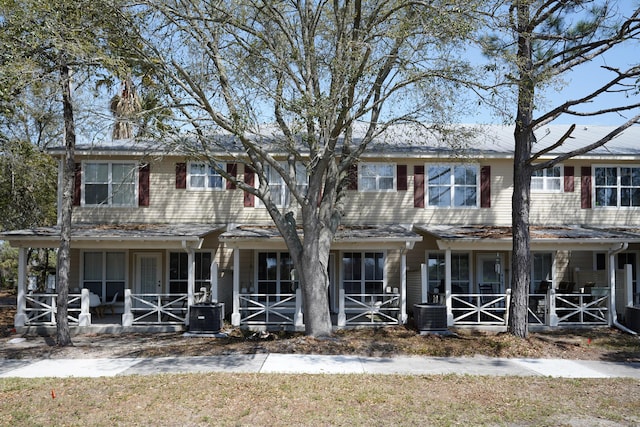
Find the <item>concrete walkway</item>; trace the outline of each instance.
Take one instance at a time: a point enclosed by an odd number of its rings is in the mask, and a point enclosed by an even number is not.
[[[146,375],[168,373],[202,373],[207,372],[317,374],[388,374],[411,375],[439,375],[443,374],[513,376],[542,376],[562,378],[603,378],[626,377],[640,379],[640,363],[623,363],[553,359],[514,359],[479,357],[465,358],[411,357],[376,358],[372,357],[280,354],[262,354],[189,357],[94,359],[48,359],[28,360],[0,359],[0,378],[20,377],[25,378],[48,377],[107,377],[121,375]]]

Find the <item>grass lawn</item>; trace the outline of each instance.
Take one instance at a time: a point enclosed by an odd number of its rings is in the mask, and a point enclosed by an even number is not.
[[[89,425],[93,426],[134,425],[188,426],[195,425],[306,425],[408,425],[412,426],[487,425],[569,425],[573,426],[622,425],[640,425],[640,381],[628,379],[557,379],[533,377],[416,376],[223,374],[217,373],[118,377],[89,379],[0,379],[0,426],[29,425]]]

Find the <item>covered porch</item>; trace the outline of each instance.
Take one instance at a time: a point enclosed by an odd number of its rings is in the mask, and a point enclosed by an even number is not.
[[[218,265],[216,257],[218,250],[217,235],[223,230],[223,226],[204,224],[153,224],[149,225],[131,224],[93,225],[76,223],[72,228],[71,245],[71,267],[69,281],[68,320],[71,327],[115,330],[137,328],[165,330],[183,329],[189,325],[189,307],[204,300],[217,302],[219,282],[231,278]],[[51,274],[44,283],[29,274],[27,255],[29,248],[58,248],[61,233],[57,226],[4,233],[2,238],[19,248],[17,310],[14,323],[17,329],[55,326],[55,317],[58,307],[57,277]]]
[[[402,226],[344,226],[339,229],[332,245],[327,270],[329,280],[328,303],[335,328],[405,324],[408,318],[406,296],[406,255],[422,237]],[[274,227],[264,226],[242,226],[221,233],[220,241],[233,249],[233,267],[234,273],[231,321],[233,325],[255,329],[280,328],[299,330],[304,329],[304,305],[297,275],[283,239]]]
[[[529,325],[544,327],[614,325],[624,320],[625,307],[633,306],[638,296],[636,274],[640,236],[635,229],[621,229],[611,230],[571,226],[545,227],[531,226],[531,248],[533,260],[528,301]],[[486,326],[507,327],[511,295],[511,282],[510,269],[512,242],[511,227],[462,226],[442,226],[420,225],[415,228],[434,249],[427,249],[426,260],[419,272],[409,273],[409,281],[414,284],[414,300],[446,305],[448,326]]]

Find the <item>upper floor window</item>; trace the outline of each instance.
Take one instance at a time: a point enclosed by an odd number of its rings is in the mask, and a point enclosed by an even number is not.
[[[264,169],[268,182],[272,200],[280,207],[289,206],[291,201],[291,193],[284,180],[277,170],[269,165],[266,165]],[[308,177],[305,166],[299,163],[296,163],[296,184],[297,190],[303,194],[305,194],[308,187]],[[286,169],[287,165],[283,163],[281,166]]]
[[[188,189],[215,189],[220,190],[224,189],[224,179],[211,165],[201,162],[190,162],[188,168]],[[221,169],[225,165],[219,165]]]
[[[595,206],[600,207],[636,207],[640,206],[640,167],[594,167],[595,187]]]
[[[479,169],[477,165],[450,165],[439,164],[427,166],[427,200],[429,206],[438,207],[478,207],[478,183]]]
[[[562,191],[563,178],[562,177],[562,167],[558,165],[554,166],[554,167],[537,170],[532,173],[531,182],[531,190],[537,192],[558,192]]]
[[[84,163],[83,180],[83,205],[131,206],[136,206],[138,201],[137,194],[138,171],[137,164],[132,162],[113,163],[107,162]]]
[[[358,188],[363,191],[390,191],[395,190],[396,176],[396,168],[394,164],[388,163],[361,163],[359,166],[358,181]]]

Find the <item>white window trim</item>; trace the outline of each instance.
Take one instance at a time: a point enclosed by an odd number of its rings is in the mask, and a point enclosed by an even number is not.
[[[290,189],[286,184],[283,178],[278,174],[277,178],[280,182],[278,184],[282,186],[283,190],[280,201],[276,201],[276,206],[280,208],[285,207],[284,202],[286,199],[288,193],[288,198],[291,198]],[[255,207],[264,208],[265,206],[261,198],[255,196]],[[257,174],[254,181],[254,188],[258,188],[260,181]],[[306,186],[308,189],[308,175],[305,184],[298,183],[297,186]],[[300,171],[304,168],[302,164],[297,163],[297,167]],[[279,162],[283,168],[286,168],[287,166],[285,162]],[[266,165],[267,169],[271,167],[270,165]],[[298,177],[296,174],[296,178]],[[295,200],[292,201],[295,202]]]
[[[478,209],[480,206],[481,178],[480,169],[480,165],[476,163],[444,163],[434,162],[425,164],[425,170],[424,185],[425,189],[424,193],[425,201],[425,207],[436,209]],[[475,170],[476,176],[476,200],[474,206],[453,206],[453,201],[455,197],[455,192],[454,194],[455,187],[454,183],[455,175],[452,169],[451,172],[451,178],[450,187],[452,191],[451,199],[452,203],[450,206],[445,206],[429,205],[429,166],[447,166],[451,169],[455,168],[457,166],[464,166],[471,167]]]
[[[252,285],[254,288],[254,293],[258,293],[259,285],[260,282],[267,282],[270,280],[263,280],[259,279],[259,254],[264,253],[275,253],[277,261],[276,270],[276,279],[274,280],[276,284],[276,295],[288,295],[288,293],[282,293],[282,287],[283,283],[290,283],[295,281],[290,278],[285,278],[281,277],[281,265],[282,255],[286,254],[290,256],[289,252],[285,250],[273,250],[265,249],[255,251],[254,256],[254,264],[256,267],[253,274],[253,281]]]
[[[87,160],[82,162],[81,197],[81,206],[94,207],[124,208],[137,207],[139,198],[139,177],[138,162],[132,161],[123,161]],[[85,200],[86,194],[85,183],[86,185],[86,169],[88,164],[109,164],[109,172],[108,193],[107,202],[102,204],[87,204]],[[112,165],[115,164],[123,164],[132,165],[136,172],[133,180],[135,189],[134,193],[133,203],[124,205],[120,204],[113,204],[113,198]]]
[[[556,266],[556,257],[557,253],[554,251],[532,251],[531,265],[530,278],[531,276],[530,285],[530,291],[528,292],[534,293],[537,287],[535,283],[536,278],[534,276],[534,259],[535,255],[551,255],[551,273],[550,271],[551,277],[540,280],[547,280],[551,282],[553,287],[555,286]]]
[[[640,206],[623,206],[619,203],[621,203],[621,179],[620,168],[640,168],[640,164],[627,164],[620,166],[621,165],[601,164],[596,164],[592,166],[592,202],[593,208],[602,209],[640,209]],[[595,203],[597,202],[596,197],[597,192],[596,189],[596,177],[595,170],[598,168],[613,168],[617,169],[616,191],[617,191],[617,206],[600,206]]]
[[[226,180],[223,176],[218,174],[221,178],[221,187],[209,187],[209,177],[213,175],[209,175],[210,166],[207,162],[195,161],[189,161],[187,165],[187,189],[191,191],[222,191],[226,189]],[[198,187],[192,186],[191,182],[192,178],[191,167],[195,164],[202,164],[206,167],[206,172],[204,176],[205,180],[205,187]],[[218,163],[219,167],[226,168],[226,163]]]
[[[362,162],[358,164],[358,191],[363,192],[397,192],[397,164],[390,162]],[[381,166],[391,166],[392,171],[393,175],[393,183],[392,188],[386,189],[380,189],[380,178],[389,178],[387,177],[381,177],[377,170],[375,175],[376,183],[376,187],[372,189],[365,189],[362,181],[364,177],[361,172],[363,166],[372,166],[376,167]]]
[[[103,295],[106,291],[106,253],[120,253],[124,254],[124,287],[125,289],[129,288],[129,251],[127,250],[112,249],[104,250],[97,249],[95,250],[87,249],[85,250],[81,250],[80,256],[79,281],[78,286],[80,290],[84,287],[85,279],[85,271],[84,267],[85,263],[85,253],[100,253],[102,257],[102,269],[101,273],[102,291]]]
[[[384,263],[383,268],[382,291],[384,293],[386,292],[388,285],[388,276],[387,278],[388,270],[388,251],[384,249],[380,250],[361,250],[356,249],[352,250],[345,250],[339,252],[339,288],[344,291],[345,274],[342,260],[345,253],[360,253],[364,259],[365,253],[381,253],[383,257]],[[359,294],[352,294],[357,295],[364,294],[364,290],[362,289],[365,285],[366,280],[364,277],[364,261],[361,266],[361,277],[360,281],[361,291]]]
[[[467,251],[451,251],[451,255],[465,255],[468,257],[469,267],[469,274],[467,278],[468,290],[467,292],[470,293],[473,285],[474,269],[473,257],[471,252]],[[431,255],[441,255],[446,257],[446,251],[438,250],[426,250],[425,253],[425,265],[428,270],[428,264],[430,254]],[[440,293],[445,293],[445,288],[439,290]],[[428,271],[427,272],[427,282],[428,280]],[[453,279],[451,285],[454,285]]]
[[[542,177],[531,177],[533,183],[534,179],[542,181],[543,185],[542,188],[538,189],[531,186],[531,191],[537,193],[560,193],[564,192],[564,168],[563,164],[555,164],[552,168],[560,168],[560,177],[553,177],[547,176],[547,172],[550,168],[542,169],[543,175]],[[558,189],[547,188],[549,183],[556,179],[560,181],[560,185]]]
[[[173,280],[170,278],[171,273],[171,264],[170,260],[171,258],[171,254],[182,253],[183,251],[175,249],[169,249],[165,251],[165,255],[166,261],[165,266],[166,288],[168,292],[172,283],[182,281],[177,279]],[[216,261],[214,252],[210,250],[198,250],[193,252],[196,254],[211,254],[211,262],[215,263]],[[199,292],[199,288],[197,283],[193,292]],[[211,288],[211,276],[208,281],[209,288]],[[209,269],[212,267],[209,265]],[[194,276],[194,281],[196,280]]]

